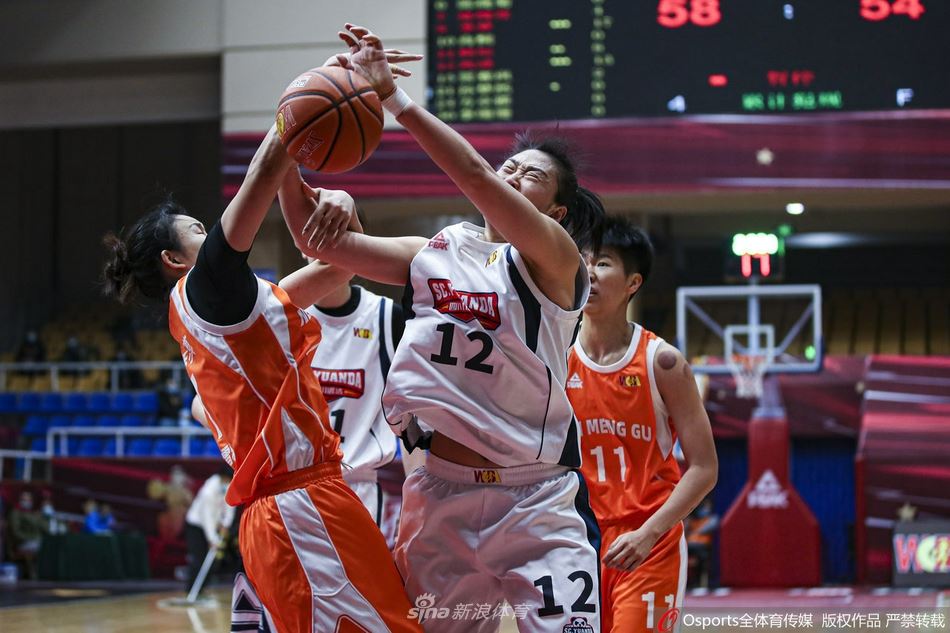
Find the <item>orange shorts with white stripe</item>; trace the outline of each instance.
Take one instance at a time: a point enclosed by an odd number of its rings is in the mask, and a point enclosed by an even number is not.
[[[305,486],[256,499],[246,509],[241,518],[240,547],[247,574],[279,633],[350,633],[386,631],[404,633],[421,631],[418,622],[408,618],[410,606],[403,584],[383,537],[361,502],[342,479],[337,463],[321,466],[323,472]]]
[[[657,541],[647,559],[631,572],[625,572],[602,565],[602,633],[645,633],[677,631],[686,581],[687,552],[682,523],[678,523]],[[636,528],[626,525],[614,525],[602,528],[603,541],[602,552],[606,552],[617,537]]]

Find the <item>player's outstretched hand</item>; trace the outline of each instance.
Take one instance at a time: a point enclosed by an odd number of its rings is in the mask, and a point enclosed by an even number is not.
[[[312,188],[305,183],[301,182],[305,195],[313,201],[313,212],[302,230],[302,235],[307,241],[307,246],[320,250],[334,246],[354,220],[356,213],[356,207],[355,202],[349,194],[341,190],[331,190],[319,188]]]
[[[632,571],[648,557],[655,543],[657,538],[643,529],[638,529],[621,535],[615,539],[603,557],[603,563],[609,567],[613,567],[622,571]]]
[[[424,56],[397,49],[385,49],[384,53],[394,80],[400,77],[408,77],[412,76],[412,72],[398,64],[422,60]],[[323,66],[337,66],[349,69],[353,69],[350,63],[350,56],[359,50],[359,46],[351,46],[347,45],[351,48],[349,52],[336,54],[327,59]],[[343,35],[341,32],[341,39]]]
[[[350,49],[349,57],[337,58],[341,65],[362,75],[370,84],[382,100],[395,91],[394,74],[391,70],[387,54],[379,37],[364,27],[347,23],[344,30],[339,32],[339,37]]]

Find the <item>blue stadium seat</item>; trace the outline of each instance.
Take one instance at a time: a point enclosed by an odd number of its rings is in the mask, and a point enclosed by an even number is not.
[[[121,416],[119,426],[128,427],[139,427],[143,426],[143,420],[141,416],[132,414],[129,414]]]
[[[63,403],[62,394],[55,392],[51,392],[47,393],[42,393],[39,410],[44,413],[58,413],[63,411]]]
[[[55,415],[50,418],[49,428],[56,427],[64,427],[68,428],[72,426],[72,420],[71,416],[61,414]]]
[[[220,458],[221,454],[220,450],[217,444],[213,438],[207,438],[205,444],[205,448],[204,455],[212,457],[216,457]]]
[[[205,448],[205,438],[192,436],[189,440],[188,447],[189,445],[189,455],[192,457],[197,457],[204,456]]]
[[[111,410],[111,395],[107,392],[97,392],[89,394],[88,400],[88,411],[95,413],[104,413]]]
[[[16,397],[14,393],[6,392],[2,392],[0,395],[0,414],[11,413],[15,412],[17,410]]]
[[[114,393],[111,400],[111,411],[119,413],[131,412],[133,410],[134,400],[132,394],[124,392]]]
[[[64,412],[69,413],[86,413],[89,409],[89,403],[86,394],[81,392],[72,392],[66,394],[63,405]]]
[[[101,438],[83,438],[80,442],[76,452],[76,456],[87,457],[97,457],[103,455],[104,443]]]
[[[102,455],[105,456],[112,457],[116,456],[117,451],[116,442],[116,438],[108,438],[105,443],[103,448]]]
[[[152,455],[158,457],[176,457],[181,455],[181,441],[177,438],[161,438],[156,441],[152,451]]]
[[[95,418],[90,415],[78,415],[73,418],[72,426],[75,428],[86,428],[95,426]]]
[[[68,456],[76,456],[78,451],[80,442],[79,438],[73,437],[69,437],[67,441]],[[54,442],[54,455],[63,455],[62,448],[61,438],[57,438]]]
[[[97,422],[98,426],[103,427],[116,427],[120,426],[120,418],[114,415],[110,415],[98,415]]]
[[[21,433],[25,436],[44,436],[49,428],[49,419],[45,416],[35,414],[28,417]]]
[[[133,408],[133,411],[144,414],[155,414],[158,410],[158,398],[156,392],[143,392],[136,395]]]
[[[39,411],[40,407],[41,397],[39,393],[30,392],[20,393],[17,404],[18,411],[24,413],[30,413]]]
[[[152,455],[152,440],[149,438],[136,437],[126,441],[125,455],[129,457],[147,457]]]
[[[46,437],[38,437],[33,439],[30,445],[30,450],[37,452],[46,452],[46,444],[47,440]]]

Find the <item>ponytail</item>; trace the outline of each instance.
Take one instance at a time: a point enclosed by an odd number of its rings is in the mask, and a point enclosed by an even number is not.
[[[110,232],[104,236],[103,243],[109,254],[102,273],[103,292],[108,297],[114,298],[124,304],[132,302],[138,295],[151,299],[161,298],[167,295],[174,283],[165,275],[161,261],[161,251],[180,249],[181,245],[173,224],[176,216],[185,214],[184,209],[169,197],[120,235]]]

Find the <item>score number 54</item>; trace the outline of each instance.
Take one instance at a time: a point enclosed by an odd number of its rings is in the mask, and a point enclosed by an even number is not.
[[[657,24],[667,28],[678,28],[690,23],[702,27],[708,27],[717,24],[721,21],[720,0],[660,0],[657,9]]]
[[[905,15],[916,21],[925,10],[920,0],[894,0],[892,3],[887,0],[861,0],[860,15],[865,19],[871,21],[880,21],[885,19],[892,15]]]

